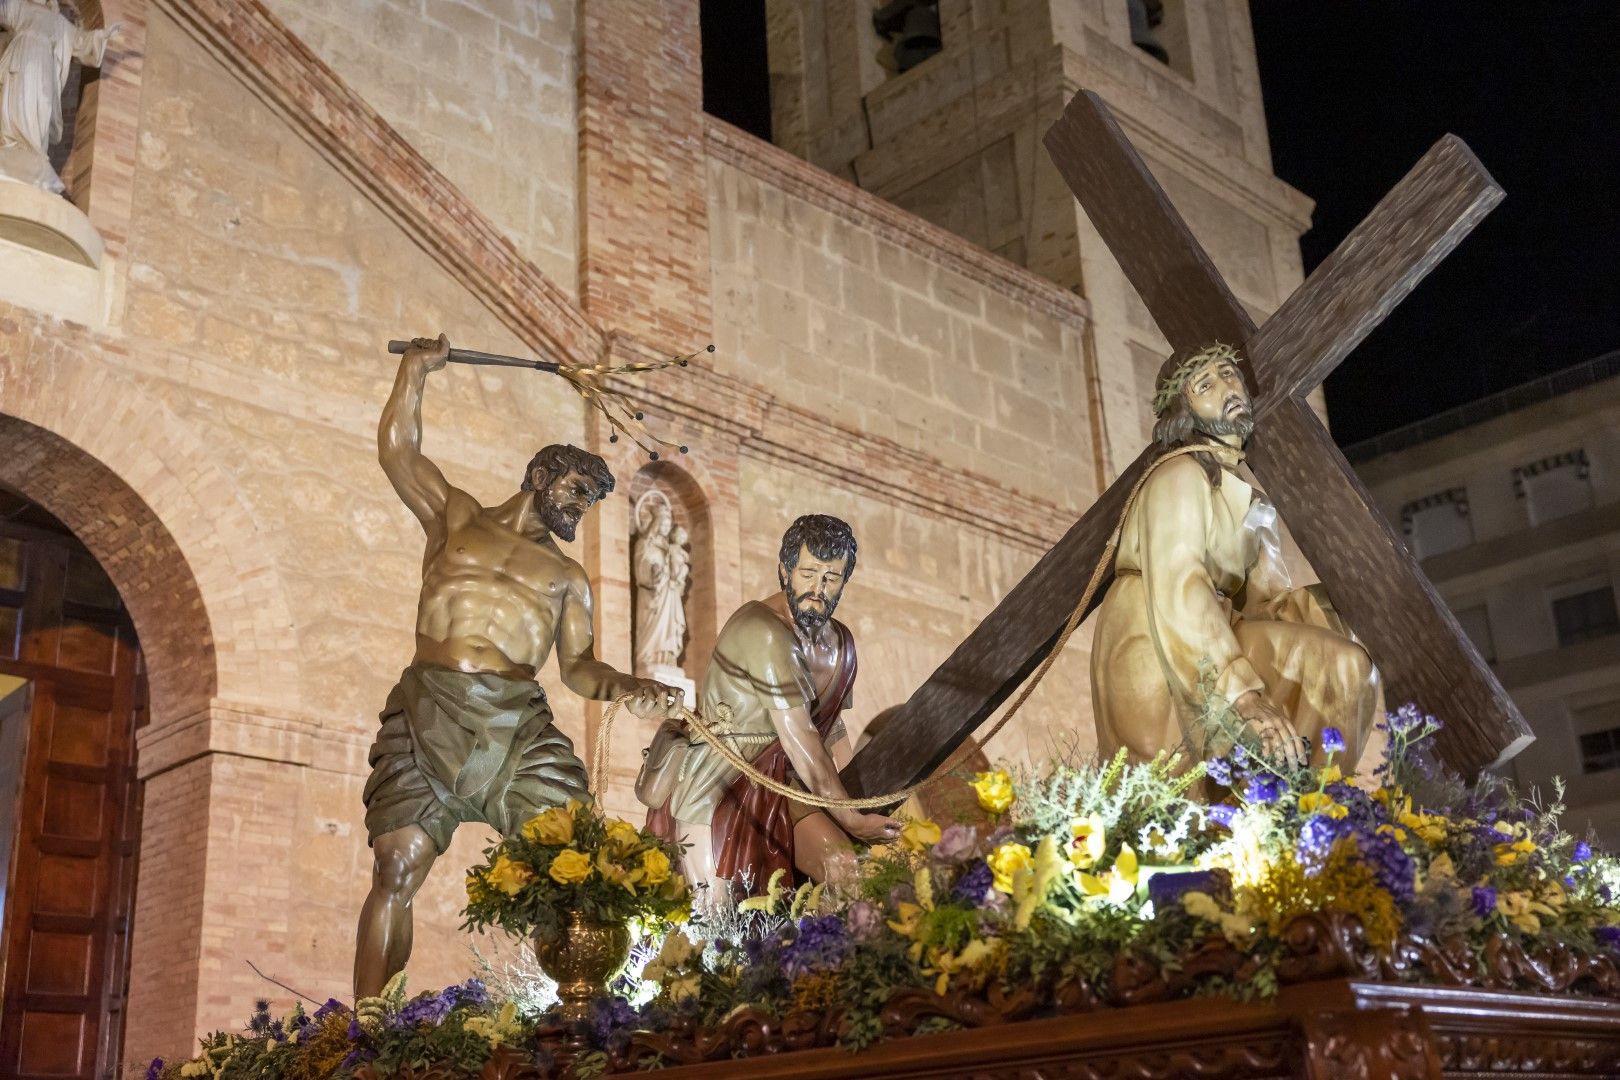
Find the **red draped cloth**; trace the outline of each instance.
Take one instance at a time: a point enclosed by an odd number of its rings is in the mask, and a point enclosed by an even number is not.
[[[794,874],[794,820],[788,798],[753,782],[747,775],[739,775],[728,787],[715,809],[710,828],[717,874],[739,888],[745,874],[755,893],[762,893],[776,869]],[[855,681],[857,665],[853,636],[842,623],[833,623],[841,635],[839,665],[827,690],[818,695],[812,721],[824,741],[832,729]],[[796,778],[779,739],[769,744],[751,763],[758,772],[782,784]],[[649,812],[648,829],[673,843],[680,829],[666,804]]]

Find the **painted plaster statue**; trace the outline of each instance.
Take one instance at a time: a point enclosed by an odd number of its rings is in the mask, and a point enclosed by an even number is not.
[[[416,340],[405,354],[379,428],[379,459],[397,494],[423,525],[427,540],[417,617],[415,656],[387,700],[369,757],[372,771],[364,790],[368,836],[375,856],[372,886],[360,918],[354,976],[356,998],[377,994],[409,958],[412,934],[411,900],[460,822],[484,822],[505,835],[546,807],[588,798],[586,772],[567,737],[554,726],[547,696],[534,679],[554,648],[563,685],[586,698],[606,700],[629,694],[628,708],[643,719],[676,715],[681,703],[680,690],[620,673],[594,656],[591,590],[584,569],[557,546],[572,539],[584,513],[613,489],[614,479],[601,458],[572,446],[551,445],[534,455],[517,494],[490,508],[453,486],[422,452],[421,404],[426,375],[445,366],[450,345],[442,338]]]
[[[1215,346],[1171,358],[1159,373],[1154,440],[1165,450],[1194,445],[1201,450],[1167,460],[1150,473],[1123,522],[1112,582],[1098,612],[1090,665],[1099,754],[1105,758],[1123,746],[1136,761],[1185,745],[1204,753],[1206,707],[1228,705],[1267,753],[1296,763],[1302,757],[1301,735],[1320,751],[1319,731],[1330,725],[1343,731],[1349,763],[1368,751],[1383,703],[1378,671],[1318,585],[1293,589],[1281,552],[1277,514],[1245,463],[1243,449],[1254,427],[1251,400],[1232,348]]]
[[[699,712],[762,774],[824,797],[848,798],[837,772],[851,753],[841,714],[851,705],[857,663],[854,636],[833,614],[856,563],[856,542],[849,525],[833,516],[811,515],[798,518],[783,536],[778,565],[780,591],[764,600],[746,603],[733,614],[721,632],[699,690]],[[707,744],[666,723],[650,748],[636,792],[652,810],[648,824],[662,835],[690,842],[685,864],[691,880],[762,891],[776,870],[797,871],[814,880],[826,880],[853,848],[852,840],[882,844],[898,837],[898,822],[884,815],[848,810],[823,810],[790,800],[751,782]]]
[[[110,39],[122,26],[116,23],[102,30],[82,30],[61,14],[57,0],[0,0],[0,26],[10,33],[0,52],[0,179],[23,183],[56,193],[64,192],[63,182],[49,162],[49,148],[64,136],[62,97],[74,58],[86,66],[99,67]]]
[[[671,506],[662,492],[655,489],[642,496],[636,507],[637,534],[634,546],[634,577],[636,589],[636,635],[635,668],[638,675],[654,675],[659,668],[675,668],[685,640],[687,623],[684,607],[684,594],[689,578],[690,555],[683,549],[685,529],[679,530],[683,539],[676,540]]]

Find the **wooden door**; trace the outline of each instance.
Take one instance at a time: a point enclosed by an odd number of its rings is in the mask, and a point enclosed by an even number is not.
[[[0,953],[0,1075],[25,1080],[109,1080],[117,1074],[127,982],[128,947],[139,824],[139,786],[133,777],[134,732],[144,713],[144,686],[134,634],[114,588],[92,557],[53,520],[36,509],[0,521],[0,672],[30,680],[32,698],[22,761]]]

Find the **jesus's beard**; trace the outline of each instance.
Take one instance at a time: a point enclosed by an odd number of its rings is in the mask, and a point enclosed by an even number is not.
[[[1203,417],[1195,417],[1194,426],[1200,432],[1211,437],[1218,438],[1230,435],[1236,435],[1242,443],[1246,443],[1252,434],[1255,425],[1252,413],[1245,409],[1230,418],[1207,419]]]
[[[837,605],[837,598],[825,596],[820,597],[821,605],[819,609],[802,606],[807,600],[813,599],[814,594],[810,592],[795,596],[790,590],[785,590],[790,611],[797,626],[808,634],[814,634],[829,621]]]
[[[577,527],[583,512],[576,510],[558,507],[549,500],[542,496],[537,499],[539,512],[542,523],[554,536],[565,542],[571,542],[575,539]]]

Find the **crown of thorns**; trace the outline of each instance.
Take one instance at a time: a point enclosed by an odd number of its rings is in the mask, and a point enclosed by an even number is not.
[[[1220,362],[1239,363],[1239,355],[1234,347],[1218,343],[1203,348],[1189,356],[1176,366],[1174,370],[1159,382],[1152,404],[1154,416],[1162,416],[1183,390],[1186,383],[1196,372],[1213,363]]]

